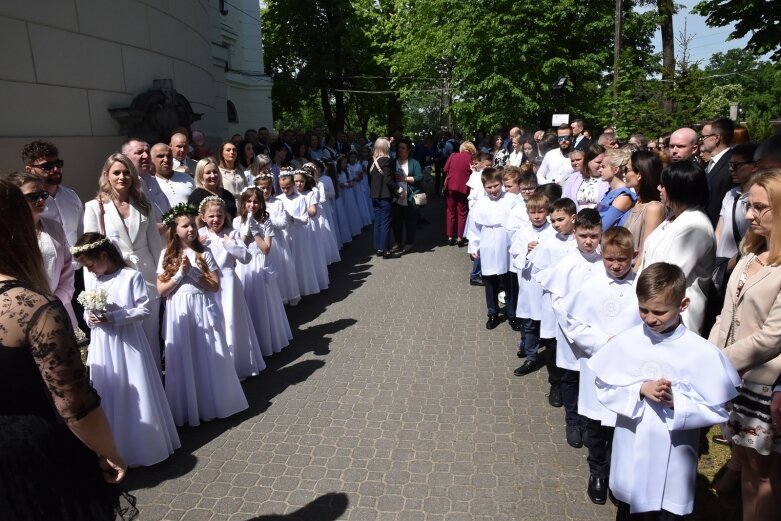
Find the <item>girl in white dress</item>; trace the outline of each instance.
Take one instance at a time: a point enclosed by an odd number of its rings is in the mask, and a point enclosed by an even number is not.
[[[315,207],[315,213],[311,221],[310,225],[315,231],[321,245],[321,249],[327,266],[340,260],[339,247],[335,237],[327,220],[323,206],[325,195],[317,186],[317,176],[319,169],[317,165],[311,162],[305,164],[303,169],[309,174],[300,183],[301,174],[294,176],[294,181],[299,192],[309,190],[306,196]]]
[[[317,202],[318,196],[317,192],[313,190],[314,182],[313,177],[306,170],[296,170],[294,173],[294,184],[298,193],[303,196],[306,202],[306,209],[309,216],[309,221],[306,227],[306,236],[313,246],[312,253],[315,264],[315,271],[320,289],[323,290],[327,288],[329,284],[328,272],[327,268],[328,264],[328,259],[326,251],[327,247],[324,238],[317,225]]]
[[[328,175],[323,177],[328,177],[331,181],[334,187],[333,213],[335,222],[335,228],[341,245],[349,244],[352,240],[352,236],[349,224],[345,200],[344,195],[344,191],[340,187],[339,177],[337,173],[335,162],[331,161],[328,164]]]
[[[233,222],[234,228],[238,229],[241,237],[248,246],[252,257],[250,262],[239,267],[238,273],[244,288],[244,293],[263,356],[269,356],[280,351],[289,344],[292,336],[282,299],[275,277],[271,276],[266,269],[267,256],[272,249],[273,232],[262,194],[257,187],[247,187],[240,195],[239,215]]]
[[[345,215],[352,236],[356,236],[360,234],[362,230],[362,218],[357,205],[357,200],[354,193],[356,183],[351,179],[348,169],[347,158],[341,156],[337,161],[338,180],[341,196],[343,200]]]
[[[145,319],[150,313],[149,301],[145,281],[140,272],[128,267],[117,249],[101,234],[89,232],[83,235],[72,249],[73,255],[95,277],[85,277],[85,291],[104,290],[107,294],[107,304],[104,310],[85,310],[85,319],[92,332],[87,361],[93,386],[99,393],[119,451],[129,466],[151,466],[166,459],[181,446],[172,415],[147,338],[142,328]]]
[[[178,204],[165,214],[163,221],[167,228],[167,245],[159,260],[157,288],[161,296],[166,298],[166,307],[163,319],[163,336],[165,343],[166,377],[165,389],[175,422],[179,426],[187,424],[192,427],[215,418],[226,418],[249,407],[235,371],[226,340],[219,304],[215,294],[220,288],[218,267],[210,251],[204,249],[199,241],[195,218],[198,210],[187,204]]]
[[[279,179],[282,193],[279,198],[283,204],[288,222],[288,237],[290,241],[292,257],[296,268],[301,296],[319,293],[321,289],[316,272],[318,268],[317,258],[314,251],[316,247],[309,233],[308,225],[310,220],[306,199],[295,191],[293,172],[289,170],[282,170]]]
[[[334,213],[334,203],[336,196],[336,192],[333,182],[330,177],[326,174],[327,170],[324,162],[317,160],[312,162],[314,166],[313,174],[315,179],[317,189],[320,195],[318,206],[318,217],[320,220],[321,227],[325,228],[332,236],[338,251],[343,246],[338,232],[336,220]]]
[[[225,200],[216,196],[210,196],[203,199],[199,207],[199,219],[206,224],[199,230],[200,242],[209,248],[220,270],[220,287],[218,294],[222,307],[226,333],[226,340],[232,356],[237,375],[242,380],[259,374],[266,366],[261,353],[260,343],[253,327],[243,287],[237,274],[237,261],[243,265],[249,263],[252,258],[246,244],[237,231],[226,224]]]
[[[354,188],[352,191],[361,220],[362,226],[367,226],[372,223],[372,212],[367,204],[363,187],[363,180],[366,176],[362,165],[358,160],[358,154],[355,150],[348,153],[348,163],[347,168],[350,179],[354,184]]]
[[[262,193],[274,238],[274,248],[271,249],[266,257],[266,272],[276,279],[283,303],[293,306],[297,305],[301,297],[295,263],[293,260],[288,233],[289,220],[282,201],[274,195],[273,177],[269,174],[260,174],[254,179],[255,184]]]

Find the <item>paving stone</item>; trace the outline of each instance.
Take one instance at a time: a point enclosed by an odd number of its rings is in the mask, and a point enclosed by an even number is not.
[[[251,411],[180,431],[183,446],[165,464],[130,471],[125,486],[137,496],[142,519],[243,521],[275,515],[297,520],[406,521],[512,521],[535,519],[600,521],[615,518],[613,506],[592,506],[585,494],[588,472],[584,450],[573,450],[565,442],[562,410],[547,406],[548,383],[545,369],[518,379],[511,373],[520,363],[515,354],[519,336],[505,324],[492,331],[484,330],[484,290],[468,285],[469,262],[464,249],[443,246],[442,202],[435,196],[423,213],[431,223],[419,230],[416,252],[388,261],[371,256],[371,229],[367,229],[343,251],[343,261],[330,267],[331,287],[320,295],[305,297],[298,306],[286,309],[295,338],[289,347],[267,359],[267,370],[243,383]]]

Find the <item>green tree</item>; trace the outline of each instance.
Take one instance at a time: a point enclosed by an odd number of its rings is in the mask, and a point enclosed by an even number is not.
[[[781,56],[781,10],[776,2],[765,0],[703,0],[694,6],[692,12],[706,17],[706,24],[711,27],[722,27],[735,24],[735,28],[730,34],[730,39],[739,39],[751,34],[747,44],[747,49],[758,56],[773,52],[773,59],[778,60]]]

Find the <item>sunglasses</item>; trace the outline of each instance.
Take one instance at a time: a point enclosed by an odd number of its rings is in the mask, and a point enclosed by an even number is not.
[[[45,190],[41,190],[41,191],[24,194],[25,198],[31,203],[35,203],[40,200],[47,200],[50,196],[49,192]]]
[[[558,136],[557,138],[559,142],[570,141],[572,140],[572,137],[570,136]]]
[[[32,165],[33,167],[38,168],[45,171],[50,171],[56,168],[62,168],[64,165],[64,161],[60,159],[37,164]]]

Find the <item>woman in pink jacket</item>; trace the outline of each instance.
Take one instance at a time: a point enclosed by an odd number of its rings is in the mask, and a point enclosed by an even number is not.
[[[460,247],[465,245],[464,233],[468,209],[468,202],[467,198],[468,192],[467,182],[471,173],[471,165],[473,160],[477,155],[477,150],[471,142],[463,142],[457,153],[452,153],[448,158],[443,170],[446,175],[444,186],[444,192],[446,207],[446,232],[449,245],[455,245],[457,236],[457,242]]]

